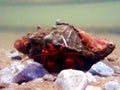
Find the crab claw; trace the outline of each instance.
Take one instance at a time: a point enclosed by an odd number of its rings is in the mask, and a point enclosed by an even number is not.
[[[29,40],[27,39],[21,38],[23,39],[19,39],[15,41],[14,46],[19,52],[23,52],[21,53],[27,54],[29,50],[28,47]]]
[[[103,59],[111,53],[115,48],[115,44],[111,42],[109,42],[105,39],[95,39],[92,35],[87,33],[83,31],[80,31],[79,33],[81,40],[82,38],[82,43],[84,47],[83,51],[82,52],[82,58],[83,56],[82,60],[83,60],[85,65],[84,66],[83,70],[89,70],[92,65],[99,61]]]
[[[103,51],[99,52],[98,51],[98,55],[97,52],[95,58],[97,60],[98,59],[102,59],[111,53],[115,48],[115,44],[111,42],[108,42],[105,49]]]
[[[111,42],[109,42],[105,39],[95,39],[92,35],[87,33],[84,31],[80,31],[79,33],[83,44],[84,48],[95,53],[97,53],[97,56],[99,53],[101,57],[101,54],[103,58],[104,57],[111,53],[114,49],[115,48],[115,44]]]

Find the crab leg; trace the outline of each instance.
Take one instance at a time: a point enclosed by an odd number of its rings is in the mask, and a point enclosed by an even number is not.
[[[31,59],[27,56],[21,60],[21,64],[22,63],[26,61]]]

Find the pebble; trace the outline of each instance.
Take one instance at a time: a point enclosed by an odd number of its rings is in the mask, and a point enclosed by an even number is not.
[[[6,51],[5,53],[8,58],[11,58],[11,60],[22,60],[22,58],[19,53],[18,51],[14,50],[9,50],[11,51]]]
[[[42,78],[46,81],[53,81],[57,78],[51,74],[45,74]]]
[[[0,82],[4,83],[9,84],[13,82],[13,79],[17,72],[19,72],[24,69],[24,65],[22,64],[17,63],[19,62],[15,62],[11,64],[10,67],[6,67],[1,70],[0,71]]]
[[[95,82],[97,82],[96,78],[90,73],[88,72],[86,72],[86,75],[88,83]]]
[[[13,80],[13,82],[20,83],[24,82],[28,82],[29,81],[37,78],[41,78],[46,74],[48,74],[48,72],[43,66],[43,65],[36,62],[33,62],[33,63],[26,65],[24,69],[16,75],[15,76]]]
[[[120,74],[120,66],[116,66],[118,65],[114,66],[113,66],[116,73],[119,74]]]
[[[82,71],[70,69],[67,70],[62,70],[58,75],[57,79],[55,80],[55,84],[61,87],[62,89],[63,90],[84,90],[87,84],[91,82],[92,82],[96,81],[94,77],[93,81],[92,80],[93,77],[91,78],[92,75],[91,74],[87,74]],[[88,79],[89,78],[91,79]]]
[[[94,64],[89,71],[91,73],[94,75],[103,76],[112,76],[114,74],[114,70],[108,66],[104,63],[103,62],[99,62],[95,64]]]
[[[9,84],[13,82],[13,77],[15,77],[11,74],[8,74],[4,75],[0,77],[0,81],[4,83]]]
[[[88,85],[85,89],[86,90],[102,90],[102,88],[97,86]]]
[[[120,90],[120,83],[116,81],[110,81],[106,83],[105,86],[105,90]]]
[[[0,82],[8,84],[13,83],[19,83],[26,82],[32,80],[36,78],[41,78],[46,74],[48,74],[48,71],[43,67],[44,66],[36,62],[26,63],[28,64],[23,64],[19,62],[15,62],[11,64],[10,67],[2,68],[4,69],[0,70]]]

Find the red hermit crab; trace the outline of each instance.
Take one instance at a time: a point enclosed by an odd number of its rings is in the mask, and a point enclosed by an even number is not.
[[[75,69],[82,70],[84,71],[89,70],[92,65],[101,60],[108,55],[114,50],[115,46],[116,45],[110,42],[110,44],[107,40],[103,39],[96,39],[91,35],[82,30],[80,30],[76,29],[73,25],[67,24],[69,23],[56,22],[56,26],[50,29],[42,28],[38,27],[38,28],[37,32],[33,33],[29,33],[16,41],[15,41],[14,45],[17,50],[33,59],[38,62],[42,64],[49,72],[60,72],[61,70],[70,68]]]

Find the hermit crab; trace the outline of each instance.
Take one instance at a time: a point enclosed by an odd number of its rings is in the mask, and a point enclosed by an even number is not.
[[[50,29],[43,28],[39,27],[38,28],[37,32],[33,33],[29,33],[21,38],[15,41],[14,45],[17,50],[22,53],[26,55],[30,58],[31,58],[40,63],[50,72],[60,72],[61,70],[70,68],[75,69],[86,71],[89,70],[92,65],[101,60],[111,53],[114,49],[115,48],[115,44],[107,41],[106,39],[96,39],[91,35],[82,30],[77,29],[72,25],[68,23],[58,22],[56,22],[56,25]]]

